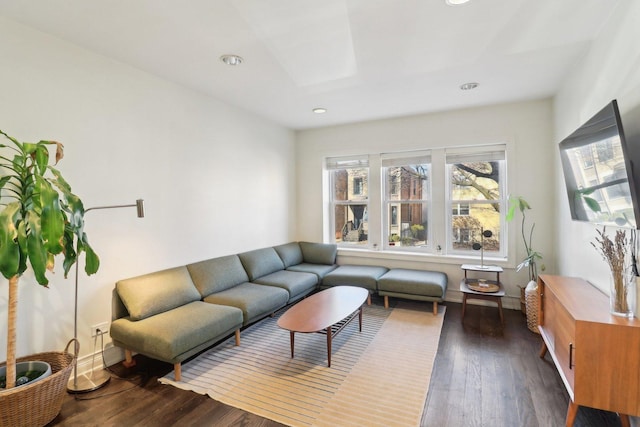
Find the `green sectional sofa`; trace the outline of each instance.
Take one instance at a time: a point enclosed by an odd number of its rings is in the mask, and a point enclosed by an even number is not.
[[[405,269],[391,269],[378,279],[378,294],[384,297],[384,304],[387,309],[389,296],[422,301],[428,301],[433,303],[433,310],[434,316],[438,311],[438,302],[444,301],[448,281],[447,274],[440,272]]]
[[[240,331],[242,327],[261,319],[315,291],[325,274],[336,268],[337,245],[300,242],[294,242],[274,248],[267,248],[202,261],[179,267],[119,281],[114,292],[112,323],[110,332],[114,345],[125,349],[125,366],[134,366],[132,353],[137,352],[175,365],[176,380],[180,380],[180,363],[231,334],[236,333],[236,344],[240,344]]]
[[[181,379],[181,362],[235,333],[236,346],[240,344],[240,329],[271,314],[322,288],[344,285],[360,286],[385,297],[385,307],[389,296],[434,302],[434,313],[437,313],[437,302],[444,301],[448,278],[444,273],[370,266],[336,265],[337,245],[307,242],[292,242],[286,244],[205,260],[182,266],[118,281],[113,294],[113,312],[110,332],[114,345],[125,349],[125,366],[134,366],[133,351],[174,365],[176,381]]]

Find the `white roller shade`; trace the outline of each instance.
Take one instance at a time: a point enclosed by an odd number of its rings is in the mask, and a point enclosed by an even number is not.
[[[423,151],[392,153],[387,153],[381,154],[381,163],[383,167],[389,167],[410,165],[427,164],[431,164],[431,153],[428,149]]]
[[[457,149],[446,149],[446,163],[449,164],[463,163],[480,162],[500,161],[506,159],[506,145],[502,144],[485,146],[474,148],[469,147]]]
[[[326,168],[329,170],[351,168],[363,168],[369,166],[369,161],[368,156],[350,156],[346,157],[330,157],[326,159]]]

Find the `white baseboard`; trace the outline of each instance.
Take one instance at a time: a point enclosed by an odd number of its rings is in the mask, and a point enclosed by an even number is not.
[[[98,350],[95,354],[91,354],[78,358],[78,374],[83,374],[91,372],[92,369],[99,369],[103,367],[102,353]],[[124,360],[124,351],[110,343],[106,343],[104,350],[104,361],[106,366],[110,366],[120,362],[120,361]]]

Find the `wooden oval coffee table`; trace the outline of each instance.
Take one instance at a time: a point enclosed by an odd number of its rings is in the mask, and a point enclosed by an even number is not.
[[[349,286],[336,286],[317,293],[296,304],[284,313],[277,322],[278,326],[290,331],[291,357],[294,358],[294,336],[296,332],[305,333],[311,333],[315,332],[326,334],[327,338],[327,345],[328,367],[331,367],[331,352],[332,338],[336,335],[358,315],[359,321],[359,331],[362,332],[362,308],[369,295],[368,291],[362,288]]]

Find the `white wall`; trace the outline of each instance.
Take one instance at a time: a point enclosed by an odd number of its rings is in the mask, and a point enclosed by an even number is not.
[[[555,128],[552,149],[555,156],[557,221],[557,240],[558,270],[561,275],[582,277],[607,292],[609,284],[609,268],[591,245],[596,235],[596,229],[594,225],[571,221],[568,203],[562,175],[557,143],[586,121],[613,99],[617,99],[623,118],[626,111],[640,104],[640,24],[640,2],[628,1],[619,3],[617,9],[602,31],[589,53],[574,69],[567,77],[566,83],[555,98],[554,103]]]
[[[134,208],[94,211],[87,213],[87,233],[102,262],[100,271],[93,277],[80,276],[79,313],[78,319],[82,356],[93,352],[93,341],[88,334],[90,326],[111,319],[111,292],[117,280],[212,257],[283,243],[295,239],[295,148],[293,132],[250,114],[4,19],[0,19],[0,129],[23,141],[54,139],[65,144],[66,156],[58,167],[87,207],[134,203],[137,198],[145,198],[146,218],[138,219]],[[60,259],[49,289],[41,289],[28,272],[21,279],[19,296],[18,355],[43,351],[60,350],[73,335],[73,274],[64,281]],[[0,359],[5,361],[6,335],[7,287],[2,279],[0,289]]]
[[[322,176],[323,160],[328,156],[387,152],[479,144],[508,143],[508,193],[524,196],[534,208],[528,217],[536,223],[535,248],[544,254],[547,269],[554,270],[553,237],[550,231],[554,228],[553,187],[553,156],[550,149],[552,134],[551,100],[535,101],[376,121],[320,129],[300,131],[297,135],[298,199],[298,236],[300,240],[323,241],[323,189]],[[460,265],[467,262],[478,262],[458,258],[406,256],[402,257],[382,251],[368,251],[364,252],[340,251],[339,262],[360,264],[375,263],[390,267],[429,268],[446,272],[449,276],[449,299],[459,300],[458,284],[462,276]],[[511,242],[517,245],[517,256],[511,256],[503,277],[508,295],[519,299],[518,285],[525,285],[527,276],[525,272],[515,273],[513,266],[526,255],[515,223],[510,223]],[[507,300],[512,307],[518,306],[517,301]]]

